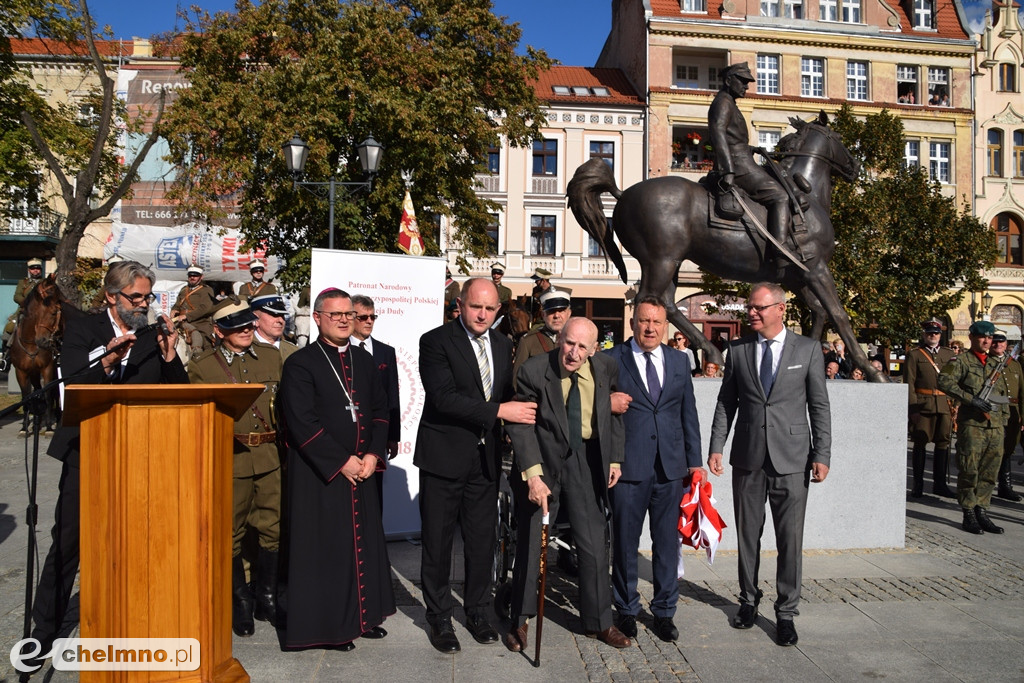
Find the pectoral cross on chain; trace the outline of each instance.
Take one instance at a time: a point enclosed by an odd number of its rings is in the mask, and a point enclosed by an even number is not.
[[[349,411],[354,424],[358,421],[357,412],[357,406],[351,402],[349,405],[345,407],[345,410]]]

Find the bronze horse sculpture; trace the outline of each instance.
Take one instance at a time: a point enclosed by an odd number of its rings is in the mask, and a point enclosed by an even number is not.
[[[808,207],[804,212],[805,233],[798,239],[803,268],[780,258],[772,249],[766,254],[766,241],[746,216],[740,222],[712,221],[714,198],[702,184],[674,176],[649,179],[620,191],[606,162],[594,158],[579,167],[567,188],[569,206],[580,225],[604,247],[606,255],[614,262],[624,283],[628,283],[626,265],[612,234],[641,265],[640,295],[655,295],[665,303],[670,321],[711,361],[721,364],[721,354],[679,310],[674,301],[678,271],[683,260],[690,259],[706,271],[726,279],[749,282],[772,281],[793,292],[814,314],[809,337],[820,339],[827,317],[851,351],[853,360],[874,382],[886,379],[872,367],[857,342],[849,319],[842,306],[828,264],[835,246],[830,214],[833,173],[851,182],[857,178],[861,166],[842,143],[839,134],[829,128],[824,112],[816,121],[789,120],[797,131],[781,139],[774,154],[790,177],[807,188]],[[600,196],[607,191],[618,200],[613,213],[612,230],[608,230]],[[759,204],[748,202],[763,226],[766,212]]]
[[[12,336],[10,359],[24,399],[55,379],[60,343],[62,339],[64,319],[63,310],[64,299],[51,274],[35,286],[26,297],[23,311]],[[47,432],[51,432],[57,421],[57,393],[54,388],[44,399],[43,423]],[[19,436],[27,435],[29,426],[29,411],[27,405],[23,412],[23,426]]]

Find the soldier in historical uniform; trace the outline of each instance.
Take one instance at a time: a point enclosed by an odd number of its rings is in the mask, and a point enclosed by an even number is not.
[[[970,350],[955,357],[942,368],[938,384],[941,390],[961,403],[958,416],[957,449],[959,472],[957,484],[957,499],[963,511],[962,529],[978,535],[984,532],[1003,533],[1003,529],[995,525],[987,515],[1003,452],[1004,430],[1009,417],[1005,376],[1000,375],[996,380],[988,401],[979,395],[992,376],[993,367],[999,361],[988,355],[995,329],[990,321],[977,321],[969,327]]]
[[[1004,437],[1002,458],[997,480],[997,496],[1013,502],[1021,502],[1022,496],[1013,490],[1011,460],[1021,436],[1021,406],[1024,402],[1024,373],[1019,362],[1011,358],[1005,367],[1003,373],[1007,385],[1009,401],[1008,406],[1009,413]],[[998,359],[1007,353],[1008,341],[1004,331],[997,329],[993,337],[991,354]]]
[[[943,326],[940,320],[934,317],[922,323],[922,338],[917,348],[908,353],[903,367],[904,383],[908,386],[910,434],[913,445],[912,463],[913,473],[912,497],[922,497],[927,443],[934,443],[933,477],[932,492],[938,496],[955,497],[946,482],[952,422],[950,400],[938,386],[938,377],[941,370],[956,354],[939,344]]]
[[[31,290],[43,279],[43,262],[39,259],[32,259],[27,262],[28,275],[17,282],[13,298],[18,307],[8,318],[2,334],[2,345],[0,345],[0,371],[6,370],[7,363],[6,355],[10,340],[21,312],[25,300]]]
[[[501,284],[501,281],[505,272],[505,266],[499,262],[496,262],[491,265],[491,278],[498,291],[499,299],[502,309],[499,313],[499,318],[503,312],[507,311],[508,303],[511,299],[512,295],[511,289]]]
[[[709,109],[708,116],[710,140],[714,153],[714,167],[720,178],[719,185],[721,190],[727,192],[733,186],[740,188],[754,201],[767,207],[767,229],[780,244],[784,244],[790,221],[790,212],[788,195],[782,185],[767,172],[754,160],[749,141],[749,132],[747,123],[735,100],[744,97],[749,83],[755,81],[745,61],[722,69],[720,73],[722,84]]]
[[[239,298],[250,300],[258,296],[264,296],[278,293],[276,286],[263,280],[265,272],[265,264],[258,260],[253,260],[250,265],[250,271],[251,281],[238,284],[235,291]]]
[[[543,315],[543,308],[541,302],[541,297],[553,288],[550,280],[552,273],[546,269],[537,267],[530,277],[534,282],[534,286],[531,293],[531,310],[532,320],[535,322],[541,319]]]
[[[214,290],[203,282],[203,269],[194,263],[187,270],[187,284],[182,287],[172,308],[171,317],[175,320],[181,320],[180,326],[191,348],[194,353],[201,351],[204,345],[203,338],[212,339],[213,335],[212,313],[217,301]]]
[[[274,347],[254,341],[255,316],[247,304],[225,299],[213,314],[217,344],[191,359],[188,370],[191,383],[246,384],[264,384],[265,389],[247,412],[235,422],[233,483],[232,626],[238,636],[248,636],[254,633],[253,617],[277,625],[277,606],[276,602],[281,503],[281,468],[274,414],[274,402],[282,372],[282,357]],[[243,538],[249,523],[258,531],[259,550],[254,567],[255,598],[246,581],[241,552]]]
[[[283,298],[278,293],[251,298],[249,305],[256,318],[255,327],[255,341],[273,346],[279,350],[282,360],[286,360],[299,347],[283,338],[286,322],[286,306]]]
[[[570,307],[571,302],[570,293],[558,290],[550,290],[541,297],[541,304],[544,327],[528,333],[520,339],[513,364],[513,382],[520,367],[530,357],[550,352],[557,347],[556,340],[558,335],[572,314]]]

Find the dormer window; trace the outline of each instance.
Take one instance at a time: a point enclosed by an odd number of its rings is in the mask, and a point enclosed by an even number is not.
[[[913,0],[913,23],[915,29],[933,30],[935,28],[934,17],[934,0]]]

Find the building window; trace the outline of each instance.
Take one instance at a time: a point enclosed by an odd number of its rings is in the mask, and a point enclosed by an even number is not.
[[[706,12],[706,4],[705,0],[682,0],[681,12]]]
[[[935,106],[950,106],[949,86],[950,76],[950,71],[946,68],[929,67],[927,71],[928,77],[928,91],[929,95],[928,104]]]
[[[614,143],[609,141],[591,141],[589,144],[590,158],[601,158],[614,171]]]
[[[499,217],[497,213],[491,213],[486,229],[487,238],[488,242],[487,246],[489,255],[496,256],[499,254]]]
[[[841,4],[842,12],[842,21],[846,23],[861,23],[861,4],[860,0],[842,0]]]
[[[531,220],[530,249],[530,255],[551,256],[555,256],[555,241],[556,219],[555,215],[532,215]]]
[[[672,169],[695,169],[709,171],[712,165],[712,154],[709,148],[709,135],[707,127],[695,128],[677,126],[672,128]]]
[[[905,140],[904,161],[904,166],[909,169],[917,169],[920,165],[920,144],[918,140]]]
[[[905,104],[915,104],[919,102],[917,87],[918,77],[918,67],[911,65],[897,65],[897,88],[898,102]]]
[[[757,133],[758,137],[758,145],[769,152],[773,151],[779,142],[781,135],[781,131],[776,129],[759,129]]]
[[[783,0],[783,9],[785,18],[798,19],[803,19],[803,0]]]
[[[712,90],[719,90],[721,86],[720,73],[722,67],[716,66],[711,66],[707,68],[708,76],[708,88]]]
[[[1022,253],[1022,222],[1018,216],[1008,213],[1001,213],[994,218],[991,224],[996,233],[998,251],[997,264],[1019,266],[1024,265],[1024,253]]]
[[[801,95],[804,97],[824,97],[824,60],[819,58],[801,58]]]
[[[1000,63],[998,66],[998,91],[1003,92],[1016,92],[1016,65],[1013,63]]]
[[[1024,177],[1024,130],[1017,129],[1013,133],[1013,176],[1019,178]]]
[[[699,66],[686,64],[677,64],[675,67],[675,75],[674,86],[681,88],[697,89],[700,87],[699,82]]]
[[[758,54],[756,61],[757,94],[779,94],[779,59],[778,55],[770,55]]]
[[[760,12],[761,16],[770,17],[778,17],[780,4],[779,0],[760,0]]]
[[[914,28],[919,29],[932,29],[934,26],[933,0],[913,0],[914,16]]]
[[[533,141],[533,176],[553,176],[557,175],[558,156],[558,140],[551,140],[542,139]]]
[[[946,142],[933,142],[929,144],[930,154],[929,176],[931,180],[944,184],[950,184],[950,143]]]
[[[838,21],[838,0],[819,0],[819,19],[823,21]]]
[[[868,80],[867,78],[868,66],[867,62],[859,61],[847,61],[847,96],[849,100],[868,100]]]
[[[487,156],[487,168],[488,172],[494,175],[498,175],[500,171],[500,148],[495,146],[488,147]]]
[[[1002,177],[1002,162],[1003,132],[998,129],[989,129],[987,136],[987,175],[991,176]]]
[[[587,255],[590,257],[605,257],[605,252],[601,243],[588,234],[587,237]],[[612,223],[612,218],[606,216],[606,230],[608,234],[614,234]]]

